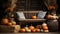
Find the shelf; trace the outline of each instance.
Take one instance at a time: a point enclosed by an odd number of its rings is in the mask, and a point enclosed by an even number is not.
[[[46,21],[46,19],[20,19],[20,22],[42,22]]]

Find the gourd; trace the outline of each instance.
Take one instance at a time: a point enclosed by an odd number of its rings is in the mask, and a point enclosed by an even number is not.
[[[26,32],[31,32],[31,30],[29,29],[27,29]]]
[[[28,25],[26,25],[25,30],[26,30],[30,29],[28,27]]]
[[[25,28],[26,32],[31,32],[31,31],[28,27],[28,26],[27,24]]]

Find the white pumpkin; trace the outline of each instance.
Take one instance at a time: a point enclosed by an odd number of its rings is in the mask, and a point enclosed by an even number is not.
[[[45,23],[43,23],[42,26],[47,26],[47,24]]]

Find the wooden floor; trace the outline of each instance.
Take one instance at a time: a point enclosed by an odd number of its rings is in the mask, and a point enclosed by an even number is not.
[[[1,34],[59,34],[59,32],[50,32],[48,33],[0,33]]]

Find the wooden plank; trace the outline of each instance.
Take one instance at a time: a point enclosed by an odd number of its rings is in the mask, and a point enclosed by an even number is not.
[[[20,18],[20,22],[43,22],[47,20],[45,19],[23,19],[25,20],[21,19]]]
[[[38,13],[40,11],[21,11],[19,12],[30,13]]]

